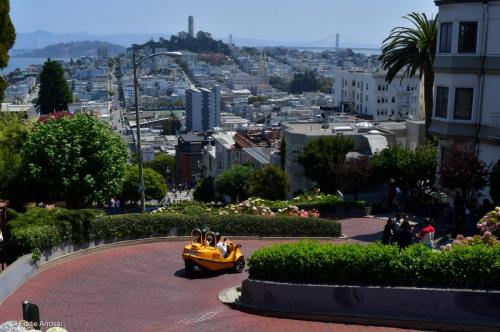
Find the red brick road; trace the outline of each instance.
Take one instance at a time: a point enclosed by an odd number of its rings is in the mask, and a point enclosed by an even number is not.
[[[21,319],[21,301],[27,300],[39,305],[42,321],[62,322],[63,326],[70,331],[246,331],[397,331],[395,329],[291,320],[265,317],[248,314],[230,309],[219,302],[217,296],[222,289],[240,284],[247,274],[225,274],[188,279],[184,277],[183,263],[180,254],[184,243],[170,242],[118,248],[95,253],[54,266],[40,273],[24,284],[0,306],[0,321]],[[354,219],[343,222],[344,233],[364,241],[363,234],[375,234],[383,228],[383,221],[364,219]],[[253,241],[242,241],[243,251],[247,256],[257,248],[269,244],[270,241]]]

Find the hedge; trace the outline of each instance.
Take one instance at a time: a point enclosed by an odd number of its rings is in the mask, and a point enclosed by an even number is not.
[[[11,213],[12,218],[8,224],[10,232],[11,241],[8,253],[11,260],[28,253],[33,252],[35,260],[42,250],[50,249],[67,241],[70,240],[74,243],[80,243],[90,241],[90,221],[102,212],[90,209],[78,210],[32,208],[25,213]]]
[[[179,235],[189,235],[193,228],[207,228],[228,235],[271,236],[324,236],[337,237],[341,235],[341,227],[339,223],[329,220],[317,218],[302,218],[276,217],[272,218],[254,215],[220,215],[202,214],[196,215],[172,213],[154,213],[150,214],[135,214],[104,216],[98,217],[91,221],[90,229],[90,239],[97,240],[132,237],[136,238],[154,235],[167,235],[174,227]]]
[[[400,252],[399,247],[383,245],[378,243],[368,245],[350,244],[336,245],[311,241],[302,241],[297,243],[287,244],[278,244],[255,251],[248,261],[250,278],[261,280],[301,283],[351,285],[430,287],[449,288],[493,289],[500,290],[500,245],[488,246],[481,244],[469,246],[460,246],[448,251],[433,251],[420,244],[413,245]]]
[[[10,247],[8,251],[10,261],[22,255],[32,252],[34,261],[38,259],[42,251],[50,249],[67,241],[75,243],[81,243],[93,240],[104,240],[120,238],[137,238],[169,234],[172,229],[176,229],[178,235],[189,235],[192,229],[207,227],[211,229],[228,235],[285,236],[327,236],[338,237],[341,233],[340,223],[324,219],[310,218],[268,217],[236,214],[223,216],[204,213],[201,209],[198,214],[173,212],[144,214],[130,214],[106,216],[99,211],[90,209],[84,210],[49,209],[33,208],[24,213],[12,214],[12,220],[8,223],[11,235]]]

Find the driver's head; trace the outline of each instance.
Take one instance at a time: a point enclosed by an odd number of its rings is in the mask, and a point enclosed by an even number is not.
[[[227,238],[225,236],[223,239],[223,242],[226,242]]]

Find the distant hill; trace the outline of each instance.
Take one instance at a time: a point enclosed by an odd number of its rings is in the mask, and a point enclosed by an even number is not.
[[[50,45],[40,49],[21,51],[17,51],[14,55],[25,57],[50,58],[75,58],[83,56],[96,56],[97,52],[100,47],[106,47],[108,51],[108,56],[114,56],[125,51],[124,47],[119,45],[98,41],[76,41],[78,42],[61,43]]]
[[[34,32],[18,32],[16,36],[16,41],[12,50],[39,49],[51,45],[61,43],[75,42],[80,41],[97,40],[128,47],[135,43],[140,44],[152,39],[157,39],[160,37],[168,38],[169,34],[152,33],[130,34],[126,33],[116,34],[107,34],[99,35],[82,32],[67,33],[61,34],[44,31],[36,31]]]

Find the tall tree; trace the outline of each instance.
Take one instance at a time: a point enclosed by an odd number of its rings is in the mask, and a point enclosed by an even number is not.
[[[26,181],[33,199],[40,201],[49,202],[64,200],[72,208],[88,207],[94,202],[104,202],[120,192],[124,178],[124,172],[127,161],[127,149],[120,136],[112,132],[110,127],[93,116],[79,113],[71,117],[62,117],[41,122],[36,125],[22,149],[23,171],[26,175]]]
[[[349,138],[339,135],[337,136],[326,136],[314,139],[307,143],[297,161],[304,167],[304,172],[307,177],[318,184],[322,191],[329,193],[335,193],[338,188],[336,176],[336,166],[341,162],[345,160],[346,155],[354,146],[354,142]]]
[[[224,171],[216,177],[215,183],[216,191],[222,195],[226,195],[230,197],[232,202],[248,198],[247,183],[252,174],[253,174],[254,170],[251,166],[240,165],[236,165]]]
[[[63,111],[68,109],[68,104],[72,102],[72,94],[64,77],[64,70],[58,62],[48,59],[44,64],[40,77],[40,89],[37,104],[40,108],[40,114],[46,114]]]
[[[289,183],[289,179],[286,173],[281,168],[269,165],[267,165],[255,171],[249,179],[247,184],[249,195],[270,200],[284,200],[290,187]]]
[[[437,29],[437,19],[430,19],[424,14],[417,13],[413,12],[404,18],[410,21],[412,27],[397,27],[393,29],[388,37],[384,40],[380,60],[382,63],[382,68],[387,71],[386,80],[390,82],[400,73],[405,77],[413,77],[418,73],[421,79],[423,76],[424,82],[425,112],[425,127],[428,132],[430,126],[432,114],[433,102],[433,96],[434,72],[433,65],[436,51]]]
[[[487,185],[488,171],[485,163],[479,159],[475,151],[471,148],[465,148],[455,145],[453,145],[445,152],[439,173],[441,182],[444,187],[453,190],[459,190],[468,202],[475,194],[481,190]]]
[[[181,129],[182,125],[180,121],[176,118],[175,117],[173,118],[169,118],[165,120],[162,124],[162,128],[164,136],[165,135],[176,135],[179,130]]]
[[[404,148],[399,145],[392,145],[375,154],[370,163],[373,168],[373,174],[375,179],[386,182],[388,189],[388,202],[392,202],[395,187],[399,186],[404,192],[409,193],[412,199],[415,198],[422,199],[425,191],[434,185],[437,149],[432,143],[428,142],[420,146],[414,151]]]
[[[339,186],[339,188],[347,192],[351,192],[354,196],[354,200],[357,200],[359,191],[367,184],[371,176],[372,168],[367,157],[360,157],[356,158],[351,158],[344,161],[338,164],[336,170],[336,174]]]
[[[194,190],[193,197],[196,201],[205,202],[212,202],[215,200],[215,196],[214,181],[212,177],[208,177],[203,179],[197,183],[196,189]]]
[[[9,58],[8,51],[13,45],[15,41],[16,37],[16,32],[9,15],[10,9],[10,5],[9,0],[1,0],[0,3],[0,70],[6,67],[8,63]],[[4,95],[4,91],[6,88],[6,83],[0,75],[0,104],[3,100]]]
[[[146,200],[162,200],[166,195],[167,191],[167,187],[161,174],[150,168],[144,168],[144,172],[143,176],[144,178],[145,196]],[[135,205],[140,198],[140,193],[138,192],[139,176],[138,166],[128,166],[125,171],[125,179],[120,197],[126,202],[131,202]]]
[[[144,168],[150,168],[154,170],[163,176],[166,181],[169,177],[174,172],[175,168],[175,157],[165,154],[161,153],[155,155],[153,160],[148,161],[144,161]],[[137,158],[134,159],[137,160]]]
[[[20,151],[29,134],[29,126],[25,124],[21,116],[12,113],[0,112],[0,198],[9,199],[14,200],[13,194],[17,192],[17,183],[19,179],[21,166],[21,156]]]
[[[286,168],[286,153],[287,145],[285,136],[283,136],[280,145],[280,166],[282,170],[285,170]]]

